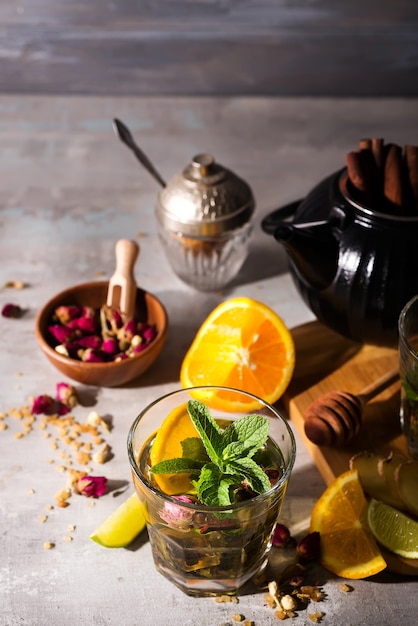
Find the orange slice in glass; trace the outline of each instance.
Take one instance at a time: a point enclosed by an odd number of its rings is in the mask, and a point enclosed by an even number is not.
[[[359,480],[357,470],[351,470],[342,474],[329,485],[317,502],[313,510],[311,518],[310,531],[316,531],[320,532],[321,562],[324,567],[341,577],[353,579],[361,579],[374,575],[386,568],[386,563],[368,526],[367,519],[368,504]]]
[[[182,404],[175,408],[165,419],[158,430],[150,452],[150,462],[152,466],[162,461],[182,457],[183,452],[181,442],[188,438],[199,437],[199,436],[188,414],[186,404]],[[170,495],[180,494],[184,494],[194,489],[188,473],[182,473],[180,474],[154,474],[153,476],[159,488],[164,492]]]
[[[274,403],[282,396],[292,377],[295,361],[295,352],[293,339],[290,332],[280,317],[270,308],[264,304],[249,298],[241,297],[227,300],[214,309],[199,329],[183,361],[180,374],[180,380],[183,388],[205,385],[230,387],[251,393],[270,403]],[[217,394],[216,406],[226,411],[237,410],[250,411],[257,408],[260,404],[244,396],[237,402],[228,393]],[[214,400],[210,405],[215,406]]]

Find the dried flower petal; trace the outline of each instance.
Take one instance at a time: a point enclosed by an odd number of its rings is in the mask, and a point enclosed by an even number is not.
[[[81,330],[88,333],[95,333],[97,329],[97,324],[95,319],[90,317],[81,317],[76,320],[77,326],[77,327]]]
[[[80,478],[77,482],[76,491],[80,494],[89,497],[97,498],[105,494],[107,490],[107,478],[103,476],[91,476],[87,475]]]
[[[118,353],[119,349],[118,343],[114,337],[108,337],[103,341],[102,346],[101,348],[103,352],[110,355],[114,355]]]
[[[68,342],[72,338],[74,334],[73,330],[72,330],[66,326],[58,325],[53,325],[48,327],[48,330],[55,340],[59,342],[60,344]]]
[[[21,317],[23,313],[23,309],[18,305],[16,304],[8,303],[3,306],[2,311],[2,316],[8,318],[16,318],[16,319]]]
[[[97,335],[88,335],[83,337],[82,337],[75,342],[79,346],[77,347],[86,348],[90,348],[96,350],[100,349],[102,345],[102,341],[100,337]]]
[[[85,349],[87,350],[82,351],[81,356],[81,360],[85,362],[104,362],[104,359],[102,355],[97,351],[93,349],[89,348]]]

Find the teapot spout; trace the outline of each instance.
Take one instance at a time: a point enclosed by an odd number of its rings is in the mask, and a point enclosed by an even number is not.
[[[301,281],[315,289],[325,289],[333,280],[337,272],[339,249],[339,242],[333,228],[330,228],[330,223],[326,221],[306,224],[295,224],[281,223],[274,232],[274,238],[285,247]]]

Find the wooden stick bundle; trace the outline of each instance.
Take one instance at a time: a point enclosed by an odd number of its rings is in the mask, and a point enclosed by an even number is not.
[[[347,153],[346,158],[348,177],[351,184],[354,199],[373,210],[399,216],[418,216],[418,146],[405,145],[404,152],[398,144],[389,143],[385,145],[384,140],[380,138],[366,138],[359,141],[359,148],[354,151]]]

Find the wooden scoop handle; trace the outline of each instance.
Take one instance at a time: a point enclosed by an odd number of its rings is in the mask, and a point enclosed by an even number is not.
[[[394,368],[394,369],[387,372],[378,379],[363,389],[357,396],[361,403],[363,405],[367,404],[371,399],[378,395],[383,391],[394,383],[399,377],[399,367]]]
[[[128,319],[132,318],[134,313],[137,287],[134,275],[134,266],[139,253],[139,246],[134,240],[122,239],[116,243],[115,251],[116,255],[116,268],[114,273],[109,282],[107,298],[107,305],[119,309],[122,314]]]

